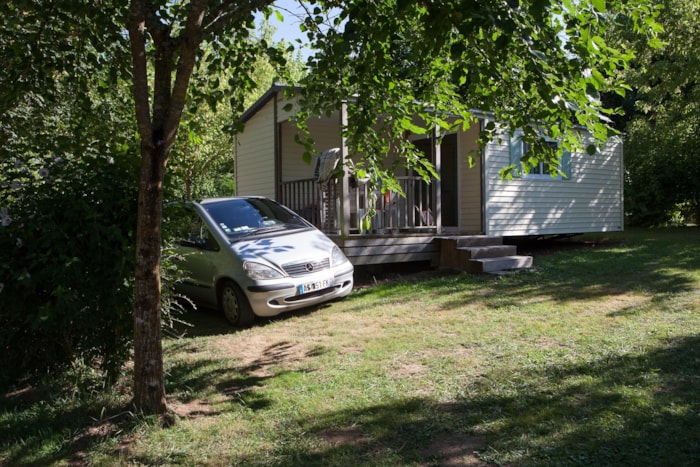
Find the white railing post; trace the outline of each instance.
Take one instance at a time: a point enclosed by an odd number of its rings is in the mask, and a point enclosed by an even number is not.
[[[343,166],[343,176],[340,185],[340,201],[339,205],[340,211],[339,216],[339,227],[341,237],[346,238],[349,236],[350,219],[350,204],[349,183],[348,168],[346,164],[348,155],[348,150],[344,133],[348,126],[347,101],[343,101],[341,104],[340,116],[341,140],[341,157],[340,162]]]

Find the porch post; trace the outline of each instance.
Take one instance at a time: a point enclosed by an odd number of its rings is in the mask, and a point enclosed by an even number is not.
[[[274,168],[275,200],[281,201],[282,197],[282,182],[281,165],[282,167],[281,156],[282,152],[281,147],[281,132],[282,130],[281,125],[278,121],[279,116],[278,113],[278,107],[277,94],[275,94],[273,110],[274,114],[273,119],[274,157]]]
[[[348,124],[347,105],[347,101],[341,101],[340,118],[341,157],[341,164],[343,164],[343,176],[341,181],[340,200],[340,211],[339,216],[340,226],[340,234],[343,239],[349,237],[350,219],[350,212],[349,179],[345,162],[348,155],[348,150],[344,134]]]
[[[438,143],[439,132],[438,128],[434,128],[432,134],[432,141],[434,156],[435,169],[440,178],[437,179],[435,185],[435,211],[436,233],[442,233],[441,206],[441,149]]]

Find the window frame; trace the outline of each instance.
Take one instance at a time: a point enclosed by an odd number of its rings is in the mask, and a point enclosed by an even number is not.
[[[571,165],[571,154],[568,150],[563,150],[562,155],[559,159],[558,172],[556,176],[552,176],[549,171],[548,164],[543,161],[538,161],[537,167],[530,166],[530,170],[526,172],[523,167],[524,163],[521,159],[530,151],[530,145],[521,139],[524,134],[523,130],[516,130],[510,139],[510,159],[511,165],[517,166],[521,179],[540,180],[572,180]],[[560,141],[554,139],[546,136],[541,137],[550,145],[556,145],[556,150],[561,146]],[[514,145],[519,145],[519,151],[514,151]]]

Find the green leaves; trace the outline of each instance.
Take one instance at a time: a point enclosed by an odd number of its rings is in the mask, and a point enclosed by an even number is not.
[[[592,4],[596,11],[600,13],[605,13],[606,11],[606,1],[604,0],[590,0]]]
[[[602,92],[624,88],[620,73],[632,57],[626,50],[613,48],[605,39],[607,28],[622,21],[631,22],[635,30],[654,38],[653,9],[643,0],[599,0],[583,2],[564,1],[554,4],[544,1],[531,2],[526,5],[503,1],[490,2],[476,7],[468,3],[449,0],[433,2],[428,5],[403,2],[400,10],[391,2],[353,0],[342,12],[346,20],[342,47],[332,40],[336,31],[316,32],[312,35],[319,50],[312,61],[318,72],[311,74],[305,82],[306,105],[320,113],[349,96],[355,96],[348,120],[353,124],[345,130],[351,152],[363,154],[369,166],[380,172],[390,150],[401,156],[408,167],[415,161],[400,141],[407,134],[421,135],[433,128],[449,131],[459,122],[472,121],[472,109],[493,112],[496,121],[505,122],[512,128],[520,128],[537,121],[553,135],[565,135],[572,146],[580,145],[573,126],[585,126],[599,141],[608,137],[609,110],[605,109],[599,97]],[[482,144],[496,134],[486,131]],[[381,143],[382,138],[391,141],[391,145]]]
[[[700,46],[700,30],[697,19],[700,14],[700,2],[696,0],[659,0],[654,10],[639,18],[644,25],[660,35],[649,41],[632,36],[623,24],[617,32],[617,40],[636,51],[636,58],[625,76],[633,86],[625,103],[628,109],[625,152],[626,174],[626,208],[632,221],[641,224],[662,224],[671,220],[687,222],[700,219],[700,180],[697,175],[700,165],[697,149],[700,145],[700,90],[697,84],[697,77],[700,72],[700,55],[696,52]],[[649,48],[650,44],[661,48]]]

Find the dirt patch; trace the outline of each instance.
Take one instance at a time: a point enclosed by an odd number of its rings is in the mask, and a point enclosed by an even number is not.
[[[195,418],[201,416],[217,415],[216,414],[210,401],[194,400],[186,402],[171,400],[168,403],[168,408],[176,415],[181,418]]]
[[[406,363],[390,371],[392,374],[399,377],[409,377],[418,375],[422,374],[426,371],[426,367],[422,364],[418,363]]]
[[[73,437],[70,443],[70,448],[71,454],[68,460],[67,464],[71,466],[81,466],[87,464],[88,454],[91,446],[100,441],[116,435],[120,432],[120,428],[118,424],[111,420],[99,421],[90,426],[82,430]]]
[[[490,465],[478,459],[478,452],[482,450],[486,447],[486,440],[480,437],[471,436],[461,433],[447,433],[435,438],[428,447],[420,451],[421,457],[429,461],[428,465],[451,466],[486,466]]]
[[[354,277],[356,289],[360,289],[404,280],[418,280],[424,278],[428,278],[439,273],[438,269],[431,266],[429,261],[419,261],[417,262],[397,263],[363,266],[356,266]]]
[[[230,339],[221,340],[220,344],[225,347],[234,346],[236,354],[241,358],[240,370],[252,376],[263,378],[274,375],[273,367],[301,362],[312,355],[309,346],[288,341],[289,336],[277,336],[272,332],[267,334],[258,333],[252,337],[247,336],[236,342]]]
[[[363,434],[359,428],[352,426],[346,427],[328,429],[324,430],[319,433],[319,437],[328,444],[333,447],[346,446],[355,446],[367,443],[371,441],[371,438]]]

